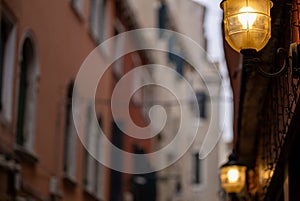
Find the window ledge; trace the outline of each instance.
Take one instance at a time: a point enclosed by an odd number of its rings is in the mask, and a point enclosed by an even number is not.
[[[75,4],[70,3],[70,6],[76,16],[79,20],[80,22],[84,22],[84,17],[81,10],[74,5]]]
[[[198,184],[193,183],[192,186],[192,191],[197,192],[202,191],[204,187],[204,183],[202,182]]]
[[[0,125],[6,128],[9,128],[11,124],[9,123],[12,121],[7,120],[7,117],[6,119],[2,113],[1,111],[0,114]]]
[[[34,165],[35,164],[38,162],[38,158],[36,154],[35,154],[31,151],[22,146],[18,145],[15,145],[15,150],[14,150],[16,154],[20,159],[22,161],[27,162]]]
[[[19,171],[21,168],[21,166],[16,162],[17,161],[11,158],[7,158],[5,155],[1,154],[0,155],[0,167],[10,171]]]
[[[84,194],[90,198],[95,201],[101,201],[101,199],[95,195],[95,192],[93,192],[89,191],[85,186],[84,189]]]
[[[102,40],[102,41],[99,40],[97,36],[95,36],[95,35],[91,29],[90,27],[88,33],[93,42],[95,43],[96,47],[99,51],[101,55],[105,60],[106,57],[107,59],[111,50],[107,49],[108,50],[104,49],[104,47],[99,45],[107,40],[107,38]]]
[[[62,191],[60,190],[59,190],[53,194],[51,195],[60,200],[63,199],[63,195],[64,196]]]
[[[63,179],[64,183],[65,183],[70,186],[74,187],[78,186],[77,185],[76,179],[70,176],[65,173],[64,172]]]

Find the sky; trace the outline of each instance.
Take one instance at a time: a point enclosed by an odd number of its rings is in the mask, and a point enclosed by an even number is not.
[[[233,109],[232,100],[232,93],[229,79],[228,77],[226,63],[224,58],[223,45],[222,32],[221,28],[223,11],[220,7],[220,2],[223,0],[192,0],[195,2],[199,3],[207,7],[207,12],[205,18],[205,35],[207,39],[208,43],[208,47],[207,49],[208,53],[214,62],[218,62],[220,66],[220,72],[223,78],[222,83],[224,89],[221,94],[222,99],[221,100],[220,117],[221,127],[223,122],[225,122],[223,133],[223,139],[228,142],[232,140],[233,133],[232,128],[232,107]]]
[[[220,7],[220,4],[221,0],[192,0],[194,1],[201,4],[206,6],[207,10],[207,13],[205,21],[205,34],[209,42],[208,50],[208,54],[215,60],[217,61],[222,60],[223,56],[223,52],[221,32],[222,15],[222,11]]]

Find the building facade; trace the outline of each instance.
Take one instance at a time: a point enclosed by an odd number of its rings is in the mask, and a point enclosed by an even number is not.
[[[219,191],[220,189],[218,180],[219,154],[219,150],[220,144],[216,144],[209,154],[204,153],[200,153],[201,148],[205,139],[208,129],[216,135],[220,132],[219,127],[219,113],[220,89],[221,83],[216,70],[218,64],[212,63],[207,56],[205,51],[206,47],[206,40],[204,34],[204,29],[205,7],[192,1],[145,1],[142,0],[138,1],[131,0],[130,4],[138,17],[138,21],[142,28],[159,28],[156,33],[151,32],[145,37],[147,42],[155,45],[159,49],[163,49],[168,51],[166,54],[158,51],[151,52],[153,60],[158,64],[168,67],[176,71],[176,73],[162,74],[158,67],[153,67],[152,74],[154,80],[159,83],[163,80],[164,86],[171,86],[166,90],[158,87],[154,91],[155,97],[152,101],[162,105],[165,109],[167,117],[165,126],[155,140],[155,149],[161,149],[166,146],[179,134],[180,144],[169,148],[167,153],[161,157],[159,164],[167,164],[183,150],[193,139],[194,126],[195,128],[199,122],[199,128],[194,142],[182,157],[172,165],[162,170],[157,172],[156,178],[157,182],[157,200],[219,200]],[[185,79],[189,82],[193,89],[193,93],[197,96],[200,112],[199,114],[190,103],[192,99],[185,84]],[[176,35],[164,30],[167,29],[180,33],[196,42],[199,46],[197,48],[189,43],[179,39]],[[163,121],[163,117],[158,114],[155,118],[158,126]],[[176,104],[176,99],[184,100],[182,105]],[[184,129],[185,133],[183,134],[178,131],[180,126]],[[167,90],[174,92],[175,96],[167,92]],[[180,57],[184,57],[183,61]],[[213,100],[215,104],[211,104]]]
[[[80,66],[86,57],[99,43],[101,35],[98,31],[94,32],[96,24],[95,19],[96,12],[92,11],[89,1],[65,1],[37,2],[1,1],[1,35],[3,39],[1,43],[2,58],[1,63],[1,153],[2,164],[1,169],[1,180],[1,199],[6,200],[54,200],[58,199],[69,200],[98,199],[107,197],[107,190],[102,183],[95,188],[100,182],[90,177],[90,170],[84,171],[85,150],[77,137],[71,112],[72,102],[73,83]],[[110,93],[110,81],[108,76],[103,83],[104,91],[100,97],[107,97]],[[107,116],[103,122],[106,132],[109,132],[109,123],[108,109],[103,107],[101,111]],[[108,12],[105,23],[112,24],[113,12]],[[107,37],[112,34],[112,27],[102,31]],[[112,10],[114,5],[112,1],[108,1],[107,9]],[[108,177],[102,176],[104,180],[108,181]],[[103,169],[102,174],[109,170]],[[96,170],[99,166],[94,164]],[[14,166],[6,166],[11,163]]]
[[[107,137],[117,146],[121,146],[125,150],[134,151],[134,145],[147,153],[151,148],[151,141],[137,142],[127,138],[121,139],[114,136],[124,136],[115,125],[109,104],[114,86],[121,75],[131,69],[148,61],[145,53],[134,53],[125,57],[123,62],[117,62],[108,69],[100,80],[95,99],[95,107],[86,100],[78,99],[80,107],[75,108],[72,114],[73,97],[78,91],[74,86],[74,82],[81,65],[94,48],[107,39],[119,33],[135,27],[133,22],[122,15],[119,2],[110,0],[37,1],[0,1],[1,26],[0,106],[0,200],[124,200],[125,189],[129,181],[128,176],[115,172],[97,162],[97,154],[105,154],[114,160],[110,150],[103,146],[103,136]],[[102,65],[107,57],[120,49],[120,45],[100,50],[97,59],[100,69],[105,69]],[[141,125],[145,124],[142,108],[131,105],[130,109],[132,115]],[[93,108],[96,108],[97,123],[89,121],[93,113]],[[77,131],[83,134],[85,144],[78,138]],[[103,134],[99,135],[96,124],[100,124]],[[75,128],[73,114],[80,124]],[[132,161],[124,160],[124,165],[130,165]],[[134,81],[126,88],[129,92]],[[143,100],[142,96],[137,98],[142,104]],[[135,41],[124,41],[129,45]],[[120,74],[120,68],[125,69]]]

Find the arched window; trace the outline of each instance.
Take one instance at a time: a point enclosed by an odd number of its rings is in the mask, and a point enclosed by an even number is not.
[[[9,13],[4,9],[1,12],[1,26],[0,49],[0,112],[1,120],[4,120],[5,123],[10,123],[11,121],[12,113],[11,115],[12,107],[13,79],[15,60],[15,53],[16,47],[15,49],[16,41],[16,28],[14,20],[12,20]]]
[[[16,143],[24,148],[29,151],[33,151],[34,137],[35,130],[36,110],[37,85],[38,77],[39,73],[37,63],[37,57],[35,47],[33,42],[30,37],[26,37],[23,43],[21,50],[21,57],[19,75],[18,98],[17,120],[16,129]]]

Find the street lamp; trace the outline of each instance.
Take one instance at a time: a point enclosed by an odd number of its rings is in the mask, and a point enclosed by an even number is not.
[[[270,0],[222,0],[221,7],[224,11],[224,26],[225,38],[228,43],[235,51],[240,52],[243,50],[252,50],[259,51],[266,45],[269,40],[271,36],[271,23],[270,10],[273,4]]]
[[[271,23],[270,10],[273,5],[272,1],[268,0],[223,0],[220,5],[224,12],[224,30],[225,38],[228,43],[234,50],[243,54],[244,58],[244,67],[256,68],[259,74],[265,77],[278,77],[284,73],[288,66],[287,62],[288,58],[286,51],[282,48],[278,48],[276,53],[280,56],[280,55],[284,54],[283,64],[280,68],[280,70],[274,73],[269,73],[264,71],[261,67],[261,61],[257,56],[257,52],[264,48],[268,42],[271,37]]]
[[[233,153],[228,157],[229,161],[223,165],[221,166],[220,170],[221,170],[220,174],[221,184],[222,188],[228,193],[238,193],[240,192],[245,188],[246,184],[246,173],[247,167],[237,161],[237,157],[235,153]]]

